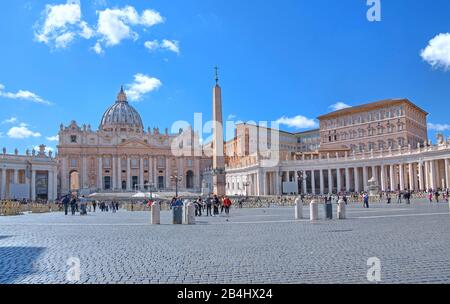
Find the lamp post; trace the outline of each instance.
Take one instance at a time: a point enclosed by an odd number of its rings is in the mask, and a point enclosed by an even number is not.
[[[182,181],[184,179],[181,176],[177,175],[172,175],[171,178],[172,181],[175,181],[176,185],[176,197],[178,197],[178,183]]]

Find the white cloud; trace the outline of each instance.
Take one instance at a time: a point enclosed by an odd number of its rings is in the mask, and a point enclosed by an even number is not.
[[[446,71],[450,69],[450,33],[441,33],[436,36],[430,40],[428,45],[425,49],[421,51],[421,57],[434,68],[442,68]]]
[[[147,41],[143,44],[150,52],[155,51],[159,49],[163,49],[171,51],[177,54],[181,53],[180,52],[179,41],[173,40],[169,40],[165,39],[161,42],[157,41],[159,40]]]
[[[104,51],[100,43],[98,42],[94,45],[95,46],[91,48],[95,53],[99,54],[99,55],[104,53]]]
[[[128,6],[121,9],[108,9],[98,12],[99,15],[97,29],[98,34],[102,37],[101,41],[105,42],[107,46],[113,46],[118,44],[125,39],[133,39],[135,40],[140,36],[130,28],[132,26],[142,25],[148,28],[165,21],[158,11],[150,10],[146,10],[140,15],[133,6]]]
[[[335,111],[341,110],[346,108],[350,108],[351,106],[346,104],[342,102],[337,102],[337,103],[330,106],[329,107],[330,110]]]
[[[55,142],[59,141],[59,135],[54,135],[56,136],[46,137],[47,142],[48,141],[57,141]]]
[[[38,29],[35,33],[36,40],[38,41],[57,48],[65,48],[78,36],[89,39],[94,35],[94,31],[89,26],[86,22],[82,21],[81,9],[79,0],[68,0],[66,4],[52,5],[47,5],[42,14],[44,19],[43,24],[37,26]]]
[[[26,125],[22,124],[21,125],[21,126],[12,128],[7,132],[8,137],[15,139],[23,139],[33,137],[38,138],[36,137],[41,137],[41,135],[40,133],[31,131]]]
[[[276,121],[279,125],[284,125],[292,128],[301,129],[317,128],[318,124],[314,119],[310,119],[300,115],[299,115],[292,118],[284,117],[281,118]]]
[[[31,101],[35,103],[48,105],[52,104],[50,102],[45,100],[36,94],[32,92],[25,90],[19,90],[19,91],[15,93],[9,92],[5,92],[3,91],[5,87],[4,85],[0,84],[0,97],[2,97],[10,99],[15,99]]]
[[[237,116],[235,114],[231,114],[229,115],[228,115],[227,119],[228,121],[232,121],[232,120],[236,119]]]
[[[8,119],[6,119],[1,123],[4,124],[14,124],[19,120],[15,117],[12,117]]]
[[[128,90],[126,90],[126,94],[131,101],[138,101],[142,99],[143,95],[150,92],[158,89],[162,84],[159,79],[142,74],[136,74],[134,77],[134,82],[128,85]]]
[[[428,129],[434,131],[442,132],[446,131],[450,131],[450,125],[448,124],[440,124],[428,123]]]

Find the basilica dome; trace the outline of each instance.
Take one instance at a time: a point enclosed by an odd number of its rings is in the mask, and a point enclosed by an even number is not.
[[[108,108],[103,115],[100,126],[100,130],[109,131],[130,131],[130,130],[142,132],[144,128],[143,125],[142,120],[138,112],[128,103],[126,95],[122,87],[117,97],[115,104]]]

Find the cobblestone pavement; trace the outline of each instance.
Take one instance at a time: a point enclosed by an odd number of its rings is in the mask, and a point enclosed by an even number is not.
[[[450,283],[450,217],[448,204],[428,204],[424,202],[415,202],[411,205],[375,205],[369,210],[354,205],[348,208],[348,219],[344,221],[335,220],[312,223],[307,220],[293,221],[293,208],[247,209],[233,209],[231,217],[199,218],[196,226],[170,226],[170,213],[162,213],[162,226],[151,226],[149,212],[120,212],[116,214],[90,214],[86,217],[67,217],[60,213],[46,214],[31,214],[15,217],[0,217],[0,283],[67,283],[66,274],[70,267],[66,261],[72,257],[79,258],[81,265],[80,283],[367,283],[368,259],[375,256],[381,260],[381,283]],[[303,214],[308,217],[310,211],[306,207]]]

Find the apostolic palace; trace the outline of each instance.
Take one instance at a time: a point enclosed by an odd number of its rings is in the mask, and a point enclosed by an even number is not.
[[[97,131],[88,124],[79,125],[75,120],[66,126],[61,124],[59,132],[59,142],[57,154],[45,153],[45,146],[41,146],[39,151],[26,151],[25,155],[19,155],[17,149],[10,155],[5,147],[0,157],[0,199],[40,199],[52,201],[73,191],[86,196],[95,193],[132,193],[149,190],[172,193],[176,188],[187,193],[208,195],[212,193],[242,196],[279,196],[287,194],[326,194],[331,193],[368,191],[369,180],[378,184],[381,191],[424,191],[450,188],[449,172],[450,144],[442,135],[437,135],[437,142],[433,143],[427,138],[427,113],[408,99],[391,99],[364,104],[319,116],[320,129],[297,133],[292,133],[246,123],[236,125],[235,138],[224,143],[222,128],[222,105],[221,90],[217,78],[214,90],[213,109],[215,125],[213,142],[201,146],[198,134],[189,129],[181,130],[176,134],[170,134],[168,130],[146,129],[140,115],[127,100],[125,90],[121,89],[115,101],[102,115]],[[179,138],[190,138],[190,144],[186,146]],[[174,151],[192,152],[175,155]],[[213,156],[205,152],[212,148]],[[197,147],[201,153],[194,153]]]

